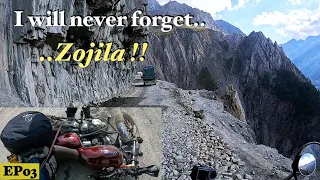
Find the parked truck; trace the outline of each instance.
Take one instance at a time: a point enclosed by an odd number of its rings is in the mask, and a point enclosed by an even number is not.
[[[142,71],[143,72],[138,72],[138,73],[134,75],[134,78],[132,82],[132,85],[137,86],[141,86],[146,85],[144,86],[152,85],[156,85],[155,70],[154,66],[145,66]]]
[[[155,69],[154,66],[147,66],[143,68],[143,74],[142,78],[144,82],[144,85],[155,85],[156,83],[155,73]]]

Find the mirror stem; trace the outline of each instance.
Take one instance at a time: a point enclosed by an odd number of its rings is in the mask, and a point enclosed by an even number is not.
[[[293,173],[291,174],[287,177],[283,180],[291,180],[289,179],[293,178],[294,174]]]

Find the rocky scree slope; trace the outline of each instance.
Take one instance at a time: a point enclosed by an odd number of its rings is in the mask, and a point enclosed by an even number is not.
[[[174,84],[162,81],[158,81],[157,85],[148,87],[143,95],[143,100],[138,104],[145,106],[163,106],[163,123],[163,168],[163,179],[176,179],[180,180],[189,179],[190,172],[193,166],[198,164],[211,166],[215,168],[218,174],[217,179],[259,179],[263,180],[284,179],[290,171],[291,160],[279,154],[277,150],[261,145],[256,145],[252,136],[253,132],[250,126],[246,123],[234,117],[224,110],[223,102],[219,101],[217,95],[213,92],[205,90],[183,90],[179,88]],[[143,87],[137,87],[138,89]]]
[[[128,48],[134,42],[143,41],[146,36],[144,29],[137,28],[133,29],[129,27],[104,27],[92,26],[91,28],[79,27],[32,27],[29,23],[23,27],[14,27],[14,10],[24,10],[23,17],[23,22],[26,22],[26,15],[45,15],[48,9],[53,11],[58,10],[64,10],[68,21],[72,15],[88,16],[86,15],[128,15],[137,9],[146,10],[147,1],[143,0],[119,0],[104,1],[100,0],[96,1],[89,0],[85,1],[73,0],[68,1],[56,0],[18,0],[14,1],[6,0],[0,1],[0,36],[2,43],[0,50],[0,91],[3,97],[0,102],[1,106],[18,106],[22,105],[41,106],[67,106],[71,104],[84,104],[96,100],[108,99],[123,92],[127,87],[134,71],[134,65],[130,62],[113,63],[100,62],[96,63],[85,69],[79,68],[77,64],[65,62],[60,63],[54,62],[39,62],[40,56],[51,56],[56,57],[58,53],[55,51],[57,47],[57,43],[65,41],[71,43],[75,43],[73,50],[81,48],[88,49],[91,42],[99,42],[101,41],[114,43],[114,49],[121,48]],[[13,97],[17,101],[3,101],[9,97]]]
[[[238,94],[240,102],[245,112],[246,121],[253,128],[255,142],[276,148],[283,154],[288,157],[292,155],[305,143],[311,141],[317,141],[320,136],[319,114],[315,108],[319,106],[320,98],[319,93],[311,83],[295,66],[276,43],[274,43],[260,32],[253,32],[246,37],[238,34],[226,35],[219,31],[201,28],[177,28],[169,33],[163,33],[157,29],[151,29],[149,36],[150,48],[147,53],[148,61],[144,64],[152,64],[156,66],[158,78],[172,82],[185,89],[205,89],[217,92],[222,98],[226,93],[226,87],[231,85]]]

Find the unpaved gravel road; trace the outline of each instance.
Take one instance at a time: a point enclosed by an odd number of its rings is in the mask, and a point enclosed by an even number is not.
[[[144,141],[141,148],[144,154],[143,157],[139,157],[140,165],[141,166],[157,165],[161,167],[162,161],[162,137],[161,133],[162,121],[162,112],[161,108],[155,108],[141,107],[137,108],[132,107],[128,108],[118,108],[116,109],[127,113],[132,116],[136,123],[139,129],[141,137],[145,140]],[[0,130],[2,130],[10,119],[22,112],[29,111],[38,111],[48,115],[61,117],[65,117],[66,108],[0,108]],[[78,162],[59,162],[60,168],[58,172],[57,179],[70,180],[81,180],[88,179],[87,176],[93,173]],[[91,108],[92,115],[97,118],[103,119],[106,115],[110,114],[114,114],[116,108]],[[9,153],[0,141],[0,162],[5,162],[7,161],[6,157]],[[146,174],[139,179],[145,180],[154,179],[161,179],[161,171],[158,178],[152,178]]]

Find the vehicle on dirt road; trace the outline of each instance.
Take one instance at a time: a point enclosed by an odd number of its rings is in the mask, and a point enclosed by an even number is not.
[[[133,80],[132,85],[137,86],[143,86],[156,85],[156,81],[155,70],[154,66],[145,66],[142,72],[137,72],[139,73],[135,74]]]
[[[156,83],[155,73],[155,69],[154,66],[147,66],[143,68],[143,76],[142,76],[144,83],[144,85],[155,85]]]

